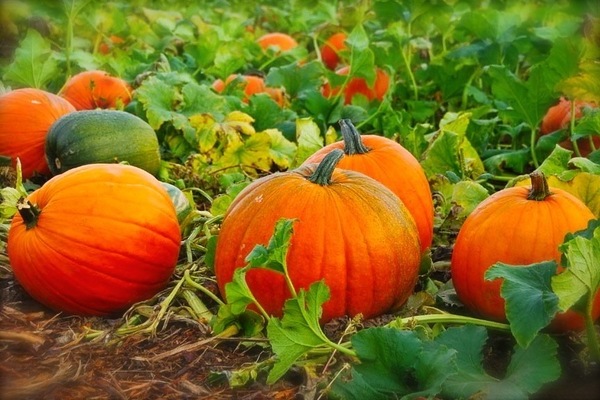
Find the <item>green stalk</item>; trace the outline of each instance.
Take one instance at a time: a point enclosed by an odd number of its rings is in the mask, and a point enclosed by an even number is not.
[[[190,286],[191,287],[200,291],[207,296],[217,303],[220,307],[221,306],[226,304],[217,296],[212,292],[196,282],[191,278],[189,270],[185,270],[184,273],[184,278],[186,285]]]
[[[363,144],[362,139],[360,134],[352,123],[350,119],[343,119],[339,121],[339,123],[344,143],[344,153],[347,155],[363,154],[367,153],[371,150]]]
[[[464,324],[470,324],[477,325],[499,330],[510,331],[510,325],[502,323],[471,317],[446,313],[440,314],[428,314],[402,318],[397,319],[386,325],[388,327],[394,327],[415,323],[441,323]]]
[[[340,149],[334,149],[324,157],[317,167],[315,171],[307,179],[311,182],[322,186],[326,186],[331,184],[331,178],[334,170],[340,160],[344,155],[344,151]]]
[[[197,317],[206,320],[204,321],[209,321],[214,315],[198,297],[194,292],[188,289],[183,289],[181,294],[193,311]]]
[[[595,296],[590,295],[586,305],[586,312],[584,317],[585,323],[585,327],[589,350],[592,357],[595,361],[600,361],[600,345],[596,331],[592,314],[594,303]]]
[[[530,149],[532,158],[535,168],[538,168],[540,164],[537,158],[537,156],[535,150],[535,145],[537,137],[538,130],[537,127],[532,127],[532,129],[530,137]]]

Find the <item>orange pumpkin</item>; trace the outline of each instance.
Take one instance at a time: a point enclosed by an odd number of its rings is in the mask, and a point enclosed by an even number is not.
[[[24,179],[30,178],[36,173],[49,176],[50,172],[46,161],[44,149],[47,133],[51,125],[63,115],[76,111],[74,107],[67,101],[56,95],[39,89],[31,88],[12,90],[0,97],[0,155],[11,157],[13,166],[16,164],[16,158],[20,159]]]
[[[180,246],[180,230],[174,206],[168,194],[159,181],[148,173],[136,167],[119,164],[91,164],[70,170],[54,177],[28,196],[13,219],[9,231],[7,248],[10,264],[18,281],[30,295],[41,303],[55,310],[84,315],[110,315],[123,310],[135,303],[152,297],[166,286],[177,263]]]
[[[287,51],[292,49],[298,46],[297,42],[294,38],[287,34],[279,32],[271,32],[263,35],[257,39],[257,42],[263,50],[270,48],[275,48],[279,51]]]
[[[67,100],[78,110],[90,110],[98,108],[106,109],[111,108],[122,108],[128,104],[132,98],[132,90],[130,86],[127,82],[120,78],[109,75],[108,72],[97,70],[82,72],[71,77],[65,84],[58,94]]]
[[[331,299],[324,304],[321,322],[325,322],[335,317],[362,313],[366,319],[379,315],[405,302],[412,292],[418,276],[420,260],[420,245],[415,224],[407,209],[392,192],[380,183],[358,172],[334,168],[342,154],[342,150],[334,150],[319,164],[307,164],[295,170],[273,174],[256,180],[238,195],[225,215],[216,249],[215,268],[217,283],[222,294],[227,283],[231,281],[235,269],[244,266],[246,257],[255,245],[267,243],[278,220],[282,218],[296,219],[287,259],[288,271],[296,289],[308,287],[312,283],[323,279],[331,291]],[[290,295],[282,275],[262,268],[250,270],[245,277],[250,289],[263,308],[272,315],[280,316],[284,302]]]
[[[549,108],[543,118],[540,128],[540,134],[545,135],[569,127],[571,120],[571,112],[572,102],[561,96],[559,103]],[[588,103],[581,101],[576,101],[574,109],[574,118],[578,119],[582,117],[584,107],[597,108],[596,104],[592,103]],[[589,138],[583,138],[576,141],[580,152],[584,156],[588,155],[592,150]],[[561,146],[568,149],[573,149],[573,142],[570,140],[566,140],[560,143]],[[600,148],[600,136],[594,136],[592,140],[596,149]]]
[[[244,95],[243,101],[247,103],[252,95],[262,93],[268,94],[275,102],[281,106],[283,106],[285,101],[284,95],[282,90],[278,88],[272,88],[266,86],[263,78],[255,75],[244,75],[232,74],[224,81],[220,79],[215,80],[212,85],[213,89],[218,93],[222,93],[231,82],[239,76],[243,80],[244,88]]]
[[[582,202],[570,194],[555,187],[550,191],[542,173],[531,173],[532,187],[513,187],[504,189],[487,198],[468,216],[460,230],[454,246],[451,262],[452,280],[458,296],[465,306],[481,316],[498,321],[506,321],[504,301],[500,294],[501,280],[488,281],[484,279],[485,272],[495,263],[500,262],[512,265],[525,265],[552,260],[560,263],[561,255],[558,248],[567,233],[585,229],[594,215]],[[584,325],[583,318],[571,310],[557,315],[551,324],[551,328],[560,331],[582,329]],[[600,315],[600,295],[597,295],[594,313],[595,319]]]
[[[434,210],[431,190],[426,176],[417,159],[407,150],[395,141],[379,135],[360,135],[350,120],[341,120],[340,123],[343,140],[331,144],[322,148],[308,158],[304,163],[319,163],[332,149],[344,149],[345,156],[339,162],[338,167],[360,172],[382,183],[401,199],[415,220],[419,233],[422,250],[426,250],[432,244]]]
[[[356,94],[360,94],[364,96],[370,101],[376,100],[378,101],[382,101],[390,85],[390,76],[383,70],[377,67],[376,72],[376,79],[371,87],[363,77],[354,77],[349,80],[343,88],[344,102],[346,104],[351,104],[353,98]],[[337,87],[332,87],[327,81],[323,86],[322,91],[323,95],[328,98],[336,95],[340,92],[341,88]],[[350,66],[344,66],[336,71],[336,75],[348,75],[350,72]]]
[[[347,35],[343,32],[339,32],[329,36],[320,49],[321,57],[324,64],[328,69],[333,70],[336,68],[340,61],[340,57],[339,53],[346,48],[345,41],[347,39]]]

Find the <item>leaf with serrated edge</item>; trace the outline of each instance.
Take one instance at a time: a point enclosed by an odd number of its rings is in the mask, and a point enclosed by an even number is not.
[[[330,294],[329,289],[324,282],[320,281],[312,284],[307,291],[301,289],[296,298],[288,299],[284,306],[284,311],[282,319],[270,318],[267,327],[267,334],[276,357],[276,361],[267,378],[267,383],[271,384],[279,380],[300,357],[309,351],[330,342],[321,329],[319,321],[322,312],[321,305],[329,299]]]
[[[549,261],[525,266],[514,266],[502,263],[495,263],[486,273],[484,277],[488,280],[503,278],[501,289],[501,294],[505,301],[506,316],[510,324],[513,335],[521,346],[526,347],[533,341],[540,330],[549,324],[558,310],[558,297],[553,293],[550,282],[557,270],[557,265],[555,261]]]
[[[570,308],[584,296],[588,299],[592,299],[595,294],[600,288],[600,227],[596,227],[591,238],[577,236],[565,243],[561,248],[565,255],[568,262],[568,268],[559,275],[552,278],[552,288],[559,297],[559,306],[562,310],[566,310]]]

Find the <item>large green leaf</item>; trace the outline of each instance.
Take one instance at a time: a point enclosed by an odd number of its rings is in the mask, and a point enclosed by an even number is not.
[[[56,59],[56,53],[52,50],[50,42],[44,39],[37,30],[30,29],[18,48],[16,49],[13,62],[9,65],[3,77],[6,81],[15,83],[21,86],[44,89],[51,80],[56,78],[58,67]]]

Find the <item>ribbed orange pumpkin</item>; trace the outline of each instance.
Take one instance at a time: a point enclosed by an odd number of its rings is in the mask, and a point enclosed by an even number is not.
[[[36,173],[49,176],[50,172],[45,157],[44,147],[47,133],[51,125],[63,115],[76,111],[74,107],[67,101],[56,95],[39,89],[31,88],[24,88],[8,92],[0,97],[0,155],[11,157],[14,166],[18,157],[20,159],[23,176],[26,180]]]
[[[343,149],[345,154],[338,164],[338,168],[348,169],[360,172],[382,183],[401,199],[411,213],[418,228],[422,250],[426,249],[431,245],[433,236],[433,222],[434,212],[432,196],[428,181],[424,172],[417,159],[407,150],[398,143],[385,137],[377,135],[360,135],[350,120],[341,120],[340,123],[343,140],[331,144],[322,148],[308,158],[305,163],[319,163],[332,149]]]
[[[8,236],[8,257],[16,278],[28,293],[41,303],[55,310],[84,315],[110,315],[125,309],[134,303],[150,298],[166,286],[176,265],[180,247],[180,230],[174,206],[167,192],[155,177],[136,167],[119,164],[91,164],[70,170],[51,179],[29,196],[13,219]]]
[[[129,104],[132,98],[131,88],[127,82],[120,78],[109,75],[107,72],[99,70],[93,70],[79,73],[71,77],[65,84],[59,93],[59,95],[66,99],[78,110],[92,110],[98,108],[106,109],[111,108],[121,108]]]
[[[333,70],[336,68],[340,61],[340,57],[339,53],[346,48],[345,42],[347,38],[347,34],[343,32],[339,32],[330,36],[323,44],[320,49],[321,54],[321,58],[324,64],[328,69]]]
[[[215,267],[217,283],[222,294],[227,283],[231,281],[235,269],[245,265],[245,258],[255,245],[267,243],[278,220],[282,218],[296,218],[287,260],[289,274],[296,289],[309,287],[311,283],[324,279],[331,291],[331,299],[325,303],[321,321],[325,322],[335,317],[362,313],[366,319],[379,315],[405,302],[412,292],[418,276],[420,260],[420,247],[416,227],[410,214],[394,194],[377,181],[356,172],[334,168],[342,154],[342,150],[334,150],[319,164],[309,164],[292,171],[277,173],[256,180],[238,195],[225,215],[216,250]],[[281,315],[284,302],[290,295],[282,276],[274,271],[254,268],[245,276],[251,291],[267,312],[277,316]]]
[[[484,280],[485,272],[494,264],[498,262],[514,265],[525,265],[552,260],[560,264],[560,254],[558,247],[563,241],[567,233],[587,228],[588,221],[595,218],[592,212],[579,200],[570,194],[557,188],[552,188],[550,192],[544,177],[540,172],[531,175],[532,187],[513,187],[504,189],[487,198],[468,216],[460,230],[454,246],[451,264],[452,280],[458,296],[465,306],[481,316],[499,321],[505,321],[504,299],[500,295],[501,280],[488,281]],[[583,318],[571,311],[557,315],[551,325],[554,330],[563,331],[583,328]],[[595,317],[600,316],[600,295],[596,297]]]
[[[271,32],[263,35],[257,39],[257,43],[265,50],[271,47],[276,48],[280,51],[287,51],[292,49],[298,46],[297,42],[294,38],[287,34],[279,32]]]

